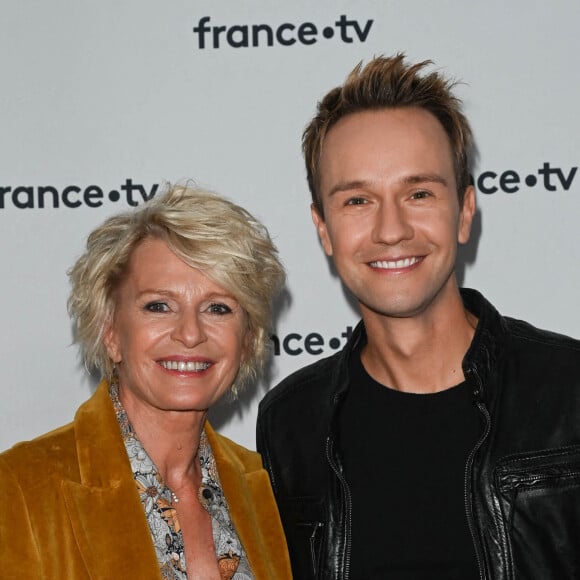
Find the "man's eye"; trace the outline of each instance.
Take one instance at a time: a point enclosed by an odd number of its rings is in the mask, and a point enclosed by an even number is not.
[[[366,203],[366,201],[364,198],[358,197],[354,197],[347,200],[347,205],[362,205]]]
[[[232,312],[232,309],[227,305],[223,303],[213,303],[209,306],[208,310],[210,313],[219,315],[228,314]]]
[[[428,197],[431,195],[430,192],[422,190],[419,191],[415,192],[414,192],[411,197],[413,199],[423,199]]]
[[[145,305],[145,309],[151,312],[159,312],[157,313],[165,312],[169,311],[169,308],[167,304],[163,302],[150,302]]]

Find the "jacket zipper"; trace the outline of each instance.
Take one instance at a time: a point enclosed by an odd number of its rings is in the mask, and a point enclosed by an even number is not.
[[[350,566],[351,540],[351,536],[350,532],[351,528],[352,508],[350,490],[346,481],[342,473],[338,467],[332,456],[333,450],[333,443],[330,436],[326,439],[326,451],[327,459],[332,469],[338,478],[343,488],[346,507],[346,517],[344,534],[345,538],[344,567],[344,575],[342,576],[343,580],[348,580],[349,576]]]
[[[544,482],[554,480],[554,475],[550,474],[546,475],[513,476],[509,481],[500,483],[500,490],[505,491],[514,491],[518,488],[523,487],[529,487],[530,482],[535,488],[539,483],[540,485]],[[580,475],[580,471],[575,469],[558,474],[558,479],[569,478],[577,479]]]
[[[315,577],[318,573],[317,558],[315,547],[316,537],[319,531],[324,525],[320,522],[316,522],[312,524],[312,532],[309,538],[310,549],[312,562],[312,567]],[[310,528],[310,524],[299,524],[297,525],[302,525]]]
[[[466,463],[464,493],[464,500],[468,526],[471,535],[479,571],[480,580],[485,580],[485,575],[480,552],[477,540],[470,501],[472,468],[475,455],[489,434],[491,426],[491,418],[489,412],[486,407],[480,400],[476,400],[476,406],[483,415],[485,419],[485,428],[483,433],[477,442],[469,455]],[[471,369],[477,384],[477,391],[473,394],[477,397],[482,393],[482,383],[476,368],[472,367]]]

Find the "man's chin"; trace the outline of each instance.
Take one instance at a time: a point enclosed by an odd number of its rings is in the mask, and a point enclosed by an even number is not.
[[[361,310],[364,316],[365,310],[373,314],[388,318],[402,319],[415,317],[422,313],[427,308],[424,302],[411,300],[406,296],[399,299],[389,300],[389,304],[381,303],[361,303]]]

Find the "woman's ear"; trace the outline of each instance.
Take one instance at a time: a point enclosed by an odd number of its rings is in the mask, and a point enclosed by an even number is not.
[[[103,335],[103,341],[109,357],[115,364],[122,362],[122,357],[121,353],[119,336],[112,319],[109,319],[104,326]]]

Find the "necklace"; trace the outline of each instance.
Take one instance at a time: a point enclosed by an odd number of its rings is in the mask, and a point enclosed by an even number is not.
[[[202,484],[198,491],[198,498],[201,504],[206,507],[213,498],[213,493],[211,489]],[[179,498],[175,492],[169,489],[171,495],[172,503],[179,504]]]

